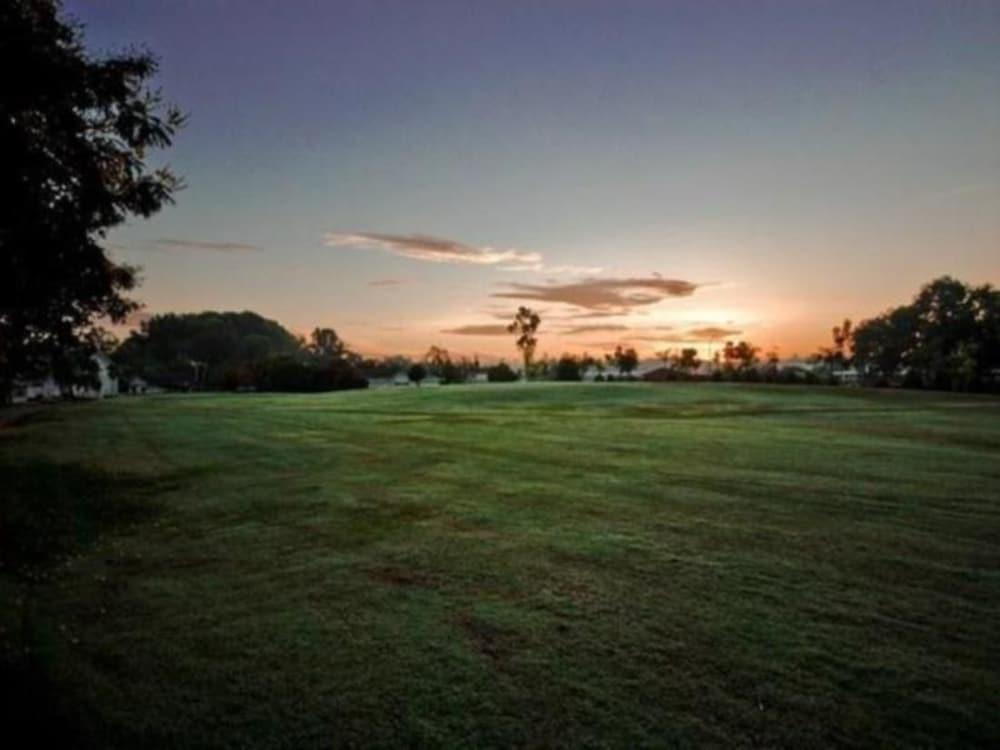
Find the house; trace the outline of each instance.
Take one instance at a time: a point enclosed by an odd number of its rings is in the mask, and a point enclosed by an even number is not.
[[[797,371],[803,373],[813,373],[820,369],[820,362],[806,360],[798,358],[793,358],[780,361],[777,366],[779,371]]]
[[[117,377],[112,374],[113,364],[110,358],[102,352],[97,352],[90,358],[97,366],[96,376],[97,380],[96,385],[86,386],[73,386],[70,393],[77,398],[102,399],[119,395],[119,385]]]
[[[860,381],[860,374],[858,370],[854,368],[847,368],[832,372],[832,376],[841,384],[846,385],[857,385]]]
[[[145,379],[139,376],[134,376],[125,381],[125,388],[124,392],[130,395],[142,395],[158,393],[163,393],[165,389],[150,383]]]
[[[11,396],[13,404],[22,403],[33,401],[42,401],[58,399],[61,395],[61,389],[51,375],[40,380],[28,382],[15,382]]]
[[[54,400],[66,396],[84,399],[101,399],[118,395],[119,389],[118,379],[112,374],[112,360],[102,352],[96,352],[91,358],[96,366],[96,383],[92,385],[73,385],[65,388],[58,383],[51,374],[42,379],[15,384],[12,396],[13,403],[21,403],[32,401]]]
[[[581,374],[582,381],[593,382],[599,375],[606,379],[610,376],[614,379],[619,379],[623,376],[618,367],[614,365],[609,364],[600,369],[592,365],[583,370]],[[660,369],[664,365],[658,360],[647,360],[639,362],[635,370],[630,373],[631,378],[639,380],[643,378],[647,373]]]
[[[400,371],[390,377],[368,377],[369,388],[394,387],[402,387],[415,385],[409,378],[408,372],[404,371]],[[432,376],[428,375],[420,385],[437,384],[438,380]]]

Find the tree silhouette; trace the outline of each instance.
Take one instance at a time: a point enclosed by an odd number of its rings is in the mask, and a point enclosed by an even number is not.
[[[419,386],[422,380],[426,378],[427,374],[427,370],[425,366],[419,363],[413,363],[408,370],[408,379],[412,382]]]
[[[902,376],[904,384],[960,390],[998,387],[996,374],[1000,366],[1000,291],[987,284],[975,288],[945,275],[926,284],[909,305],[900,306],[858,325],[852,333],[853,355],[856,365],[866,379],[881,382]]]
[[[57,372],[67,355],[95,347],[101,317],[120,323],[138,305],[125,295],[137,285],[136,268],[111,260],[102,244],[107,231],[133,215],[148,217],[169,202],[181,183],[168,168],[148,168],[145,159],[150,149],[168,147],[184,118],[177,109],[166,105],[148,83],[157,71],[157,61],[148,53],[127,53],[96,59],[84,49],[81,28],[62,18],[57,0],[7,0],[0,4],[0,69],[7,71],[0,100],[0,279],[0,400],[9,394],[14,379],[49,369]]]
[[[537,344],[537,339],[535,335],[541,323],[541,318],[536,312],[525,306],[520,306],[513,320],[508,326],[508,331],[517,335],[516,345],[522,353],[524,364],[524,379],[528,379],[532,360]]]
[[[697,348],[683,348],[678,355],[674,358],[673,363],[676,369],[686,373],[694,373],[702,363],[697,354]]]
[[[852,321],[845,318],[842,324],[833,327],[831,331],[833,346],[829,347],[821,347],[817,357],[822,362],[831,370],[842,368],[849,364],[851,358],[850,353],[851,344],[853,337]]]
[[[312,331],[308,348],[309,352],[322,361],[336,361],[344,358],[347,352],[347,347],[333,328],[317,328]]]
[[[450,353],[444,348],[432,345],[425,356],[424,360],[429,367],[431,372],[440,377],[451,362]]]
[[[751,369],[758,360],[757,356],[759,348],[746,341],[740,341],[735,344],[731,341],[727,341],[724,346],[723,357],[728,368],[735,368],[745,372]]]
[[[625,377],[629,377],[633,371],[637,368],[639,361],[638,353],[634,348],[618,345],[610,358],[618,369],[620,374]]]

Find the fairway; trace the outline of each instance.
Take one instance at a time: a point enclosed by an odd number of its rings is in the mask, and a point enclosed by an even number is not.
[[[0,634],[5,680],[16,680],[23,700],[6,706],[38,731],[107,747],[635,746],[998,746],[1000,732],[1000,399],[936,393],[741,385],[614,383],[399,388],[317,395],[202,395],[129,398],[0,412],[3,519]]]

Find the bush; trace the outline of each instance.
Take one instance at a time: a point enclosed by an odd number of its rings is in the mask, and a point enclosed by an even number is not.
[[[496,365],[487,369],[487,377],[489,382],[513,382],[519,379],[519,374],[503,361],[502,361]]]
[[[419,363],[414,363],[408,370],[407,376],[410,381],[415,383],[419,386],[421,381],[427,377],[427,370],[425,366]]]
[[[554,374],[554,379],[558,381],[578,381],[582,380],[582,364],[579,359],[570,355],[564,355],[555,363]]]
[[[253,384],[260,391],[315,392],[350,389],[367,388],[368,382],[355,368],[345,361],[336,361],[320,364],[305,360],[292,356],[281,356],[266,360],[257,367]]]

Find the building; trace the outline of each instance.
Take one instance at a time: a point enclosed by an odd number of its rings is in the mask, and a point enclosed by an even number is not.
[[[112,373],[113,365],[111,359],[102,352],[96,352],[91,359],[96,365],[96,385],[79,386],[75,385],[64,388],[50,375],[35,381],[16,383],[12,395],[12,403],[23,403],[31,401],[43,401],[54,400],[67,396],[80,399],[101,399],[118,395],[119,391],[118,379]]]

